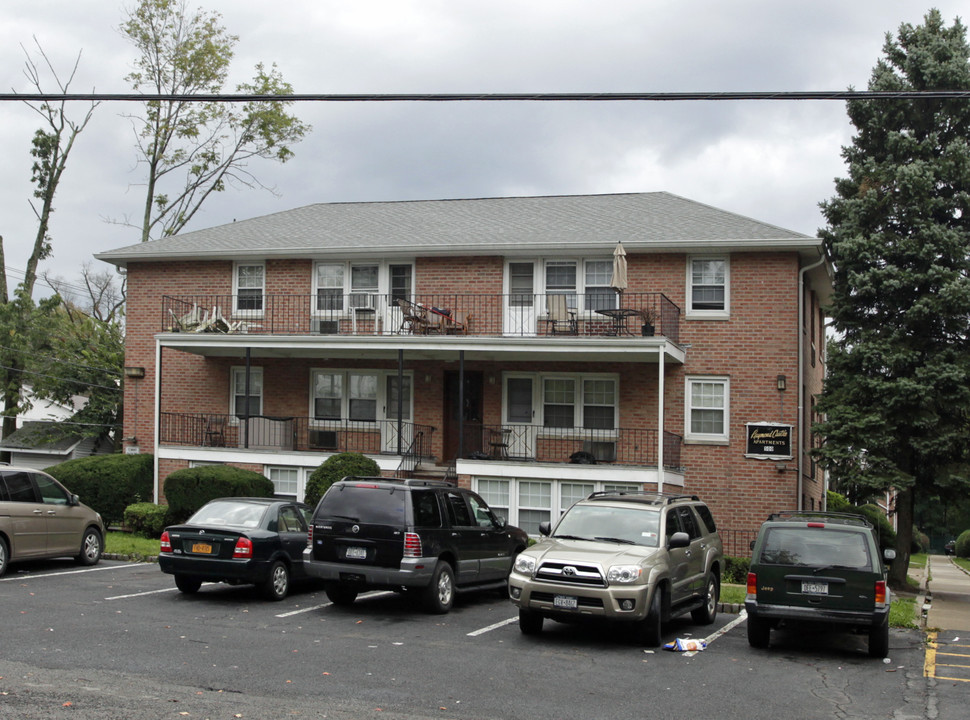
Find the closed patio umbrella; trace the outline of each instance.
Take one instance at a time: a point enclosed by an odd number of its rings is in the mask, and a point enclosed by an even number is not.
[[[610,285],[620,296],[627,286],[627,266],[626,253],[622,245],[622,242],[618,242],[613,253],[613,270]]]

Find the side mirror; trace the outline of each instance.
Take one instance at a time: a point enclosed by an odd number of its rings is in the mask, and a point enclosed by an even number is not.
[[[76,506],[80,505],[79,495],[75,494],[71,494],[69,502],[71,506]]]
[[[896,553],[895,549],[891,548],[886,548],[883,552],[884,559],[888,561],[893,561],[896,557]]]
[[[503,529],[506,527],[507,523],[506,519],[502,517],[493,515],[493,519],[495,524],[498,529]]]
[[[541,535],[545,536],[549,536],[551,531],[551,525],[549,521],[544,521],[539,523],[539,531]]]
[[[670,537],[668,547],[672,549],[688,547],[690,544],[690,539],[688,533],[680,531],[682,532],[676,532]]]
[[[751,540],[749,544],[749,549],[750,551],[754,551],[755,546],[756,542],[755,540]]]

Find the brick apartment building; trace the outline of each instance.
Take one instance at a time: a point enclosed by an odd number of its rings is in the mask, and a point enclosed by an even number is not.
[[[772,510],[821,507],[825,479],[807,455],[815,401],[824,373],[824,325],[821,307],[832,287],[820,240],[665,193],[319,204],[97,254],[128,274],[124,445],[127,452],[154,452],[159,490],[168,473],[197,463],[231,463],[260,471],[273,481],[279,494],[302,498],[308,474],[335,451],[360,451],[376,459],[385,475],[444,474],[481,493],[494,508],[530,532],[594,489],[631,488],[698,494],[710,504],[725,534],[728,552],[747,554],[746,537]]]

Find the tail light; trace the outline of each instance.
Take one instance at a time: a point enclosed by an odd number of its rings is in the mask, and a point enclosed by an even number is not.
[[[757,596],[757,577],[756,573],[750,572],[747,575],[747,587],[746,591],[748,596],[753,599]]]
[[[886,583],[885,581],[880,580],[875,582],[875,606],[879,608],[885,607],[887,598]]]
[[[308,524],[307,545],[308,548],[312,548],[313,534],[313,524]]]
[[[237,540],[232,557],[234,559],[248,559],[252,558],[253,550],[252,542],[249,538],[241,537]]]
[[[422,544],[419,534],[409,532],[405,533],[403,557],[417,558],[422,557]]]
[[[160,553],[171,553],[172,549],[170,537],[168,532],[164,531],[161,536],[160,541]]]

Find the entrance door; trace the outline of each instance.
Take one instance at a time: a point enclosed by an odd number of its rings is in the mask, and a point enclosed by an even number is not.
[[[396,374],[386,376],[385,387],[384,421],[382,425],[382,445],[384,452],[397,453],[398,447],[398,378]],[[412,377],[406,373],[403,377],[403,391],[401,400],[403,432],[401,439],[401,452],[405,453],[413,441],[413,423],[410,422],[412,400],[411,385]]]
[[[481,452],[483,448],[482,405],[483,377],[481,372],[464,372],[463,409],[459,402],[459,372],[445,372],[444,400],[443,461],[450,463],[459,456],[459,417],[463,420],[464,436],[461,451],[465,457],[474,452]]]
[[[532,377],[509,377],[506,381],[506,415],[505,419],[506,427],[510,429],[508,455],[517,458],[528,458],[535,457],[535,444],[536,434],[534,426],[534,383]]]
[[[508,264],[508,292],[505,296],[505,308],[504,335],[532,336],[536,335],[537,321],[535,303],[535,265],[531,262],[513,262]]]
[[[385,307],[378,310],[382,314],[384,334],[397,334],[401,332],[403,316],[401,307],[398,303],[399,299],[413,301],[412,290],[413,264],[391,264],[388,268],[390,291],[388,295],[388,301]]]

